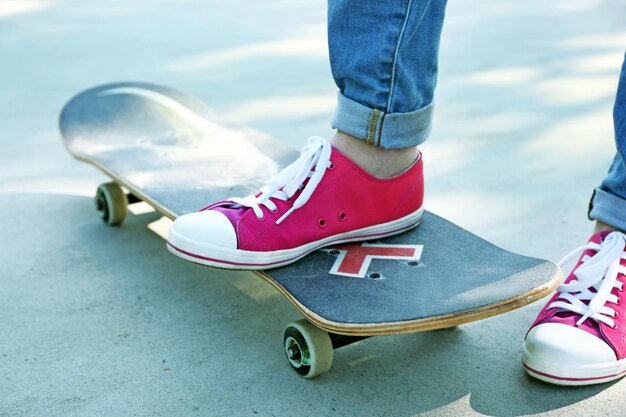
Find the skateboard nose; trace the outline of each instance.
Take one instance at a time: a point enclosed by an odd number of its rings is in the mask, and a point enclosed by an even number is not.
[[[175,246],[183,249],[197,242],[202,242],[202,245],[214,245],[223,248],[237,249],[237,237],[233,226],[228,218],[220,212],[212,210],[206,210],[204,211],[186,214],[176,219],[169,232],[168,241]]]

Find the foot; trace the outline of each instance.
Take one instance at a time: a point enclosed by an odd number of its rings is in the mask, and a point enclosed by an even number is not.
[[[605,230],[593,235],[588,244],[568,254],[560,263],[564,265],[581,254],[577,264],[555,294],[541,311],[526,336],[523,353],[523,363],[526,370],[531,376],[547,382],[562,385],[584,385],[602,383],[622,377],[626,374],[626,310],[621,298],[626,280],[626,235],[620,232]]]
[[[255,195],[218,202],[198,212],[181,216],[174,223],[168,235],[168,249],[177,256],[204,265],[235,269],[264,269],[286,265],[321,247],[349,241],[377,239],[409,230],[420,223],[423,211],[423,165],[419,155],[401,174],[385,179],[376,177],[367,172],[340,151],[321,138],[311,138],[301,153],[300,158],[281,172]]]

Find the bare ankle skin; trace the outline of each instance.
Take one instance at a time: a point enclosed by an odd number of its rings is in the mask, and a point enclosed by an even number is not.
[[[416,159],[418,155],[418,151],[417,147],[413,147],[400,149],[384,149],[366,144],[365,142],[338,130],[331,140],[331,144],[341,152],[366,171],[372,175],[379,178],[390,178],[402,172],[412,164]]]
[[[625,232],[622,230],[607,224],[600,221],[596,221],[596,224],[594,230],[594,234],[599,232],[606,231],[619,231],[623,233]]]

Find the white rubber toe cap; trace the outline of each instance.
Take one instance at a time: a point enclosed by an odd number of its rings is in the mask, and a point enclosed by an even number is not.
[[[576,327],[558,323],[545,323],[536,326],[528,333],[525,343],[525,348],[528,353],[541,362],[556,364],[563,366],[579,366],[611,362],[618,360],[612,348],[605,342],[596,336]]]
[[[223,213],[213,210],[206,210],[204,211],[192,213],[181,216],[175,220],[169,232],[168,241],[175,245],[183,248],[191,245],[200,247],[205,246],[214,246],[226,249],[237,249],[237,236],[233,226],[229,220]]]

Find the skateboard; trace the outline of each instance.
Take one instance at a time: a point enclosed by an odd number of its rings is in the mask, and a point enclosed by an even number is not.
[[[332,365],[333,350],[371,336],[416,332],[452,327],[504,313],[524,306],[550,294],[561,281],[561,270],[551,262],[506,251],[427,210],[420,226],[402,234],[374,241],[343,244],[314,252],[292,265],[254,273],[277,289],[305,318],[286,326],[282,345],[290,366],[301,376],[311,378],[328,371]],[[98,186],[95,198],[97,212],[108,225],[120,225],[136,203],[148,204],[164,216],[157,223],[164,227],[179,215],[198,210],[212,202],[256,192],[266,181],[299,156],[298,152],[277,139],[252,129],[220,123],[214,112],[201,100],[167,87],[143,83],[115,83],[89,89],[73,97],[64,107],[60,116],[60,129],[65,147],[75,158],[93,165],[110,177],[112,181]]]

